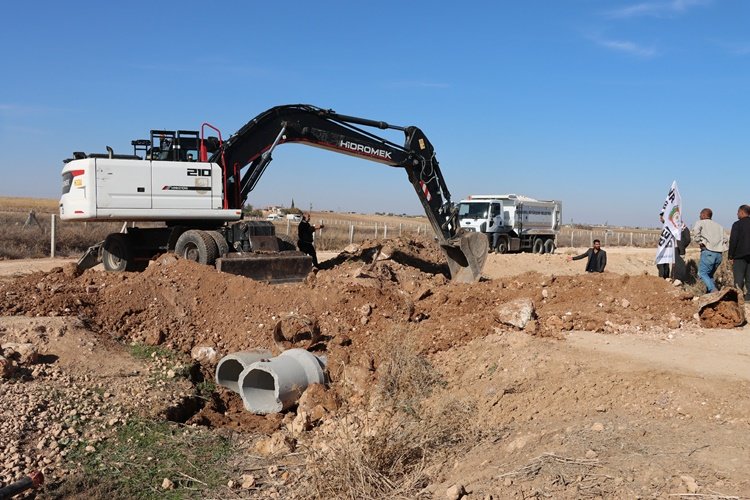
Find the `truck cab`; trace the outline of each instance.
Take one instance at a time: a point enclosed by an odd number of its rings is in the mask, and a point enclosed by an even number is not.
[[[539,200],[521,195],[509,194],[499,195],[472,195],[458,203],[458,219],[460,227],[466,231],[487,234],[491,252],[503,253],[513,251],[529,250],[535,253],[553,253],[556,246],[555,240],[562,221],[561,202],[556,200]]]
[[[460,202],[458,216],[460,227],[467,231],[476,232],[494,232],[502,229],[507,218],[504,214],[502,201],[498,200],[486,201],[488,200],[474,200],[468,199]]]

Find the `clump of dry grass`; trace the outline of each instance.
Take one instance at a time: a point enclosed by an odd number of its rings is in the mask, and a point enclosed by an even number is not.
[[[396,343],[378,369],[379,378],[369,409],[343,411],[327,437],[324,449],[313,452],[309,458],[306,473],[311,490],[317,498],[379,499],[384,498],[420,498],[426,495],[424,489],[430,484],[434,469],[447,454],[454,453],[476,433],[470,419],[471,407],[453,400],[441,400],[433,394],[441,385],[439,374],[426,358],[410,347]]]

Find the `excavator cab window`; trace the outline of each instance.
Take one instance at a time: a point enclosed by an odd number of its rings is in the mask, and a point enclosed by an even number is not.
[[[176,135],[177,153],[177,158],[174,159],[179,161],[194,162],[199,160],[199,132],[195,131],[178,130]]]
[[[175,140],[176,136],[175,131],[161,130],[151,130],[151,141],[152,147],[150,156],[152,160],[166,161],[175,160],[174,155]]]

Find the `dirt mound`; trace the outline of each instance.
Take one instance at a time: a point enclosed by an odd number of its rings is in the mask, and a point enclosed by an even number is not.
[[[316,319],[324,341],[350,352],[348,361],[368,365],[379,360],[379,353],[388,348],[385,332],[413,336],[425,351],[440,351],[499,330],[514,329],[497,321],[493,310],[518,298],[532,299],[536,314],[524,330],[533,334],[554,334],[571,329],[617,332],[650,328],[675,328],[692,320],[696,309],[691,296],[669,285],[666,281],[650,276],[590,275],[547,277],[534,273],[468,285],[450,283],[440,269],[443,254],[434,242],[402,238],[362,245],[339,256],[302,284],[273,286],[241,277],[220,273],[208,267],[167,255],[156,260],[142,273],[110,274],[89,270],[77,277],[70,269],[57,268],[49,273],[32,274],[0,287],[0,314],[77,316],[94,328],[117,339],[165,346],[187,353],[196,346],[212,346],[221,354],[255,347],[274,348],[273,327],[283,316],[294,315]]]
[[[731,328],[743,325],[745,322],[744,305],[744,299],[742,293],[738,290],[734,288],[727,288],[719,292],[708,294],[702,297],[699,303],[699,314],[701,326],[708,328]]]

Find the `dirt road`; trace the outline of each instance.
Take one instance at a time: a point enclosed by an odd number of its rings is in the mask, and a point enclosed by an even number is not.
[[[48,271],[55,267],[61,266],[71,262],[75,262],[76,259],[68,258],[44,258],[40,259],[1,260],[0,261],[0,276],[18,276],[38,271]]]

